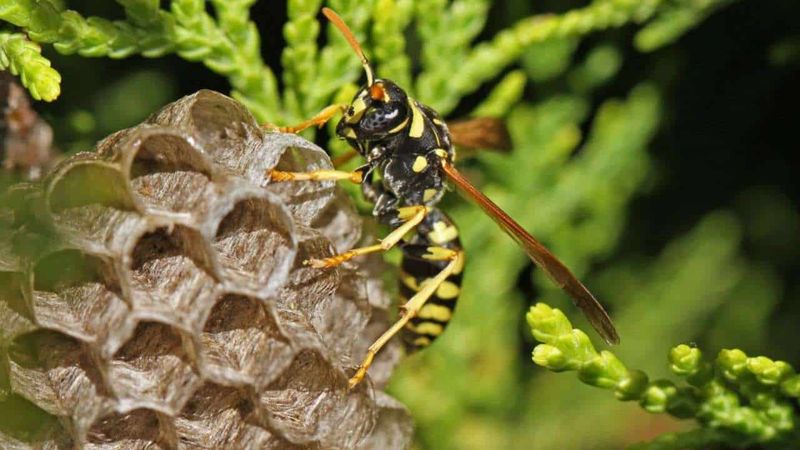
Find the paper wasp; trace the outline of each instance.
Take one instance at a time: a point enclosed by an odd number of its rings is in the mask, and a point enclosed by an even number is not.
[[[390,80],[376,78],[367,58],[350,30],[338,15],[326,7],[322,12],[341,32],[360,59],[367,76],[367,84],[358,91],[350,104],[330,105],[312,118],[295,126],[278,128],[287,132],[297,132],[316,125],[321,126],[341,111],[343,115],[336,128],[336,134],[348,142],[367,162],[353,171],[325,170],[303,173],[272,170],[269,175],[272,182],[311,180],[347,180],[360,184],[365,198],[374,204],[373,215],[392,230],[380,243],[355,249],[324,259],[313,259],[305,262],[315,268],[331,268],[357,256],[375,252],[384,252],[396,246],[403,252],[400,274],[400,318],[369,347],[367,355],[349,382],[351,388],[362,381],[377,352],[396,334],[402,330],[406,348],[413,350],[426,347],[442,332],[449,321],[460,291],[461,278],[465,260],[457,227],[448,216],[436,207],[445,191],[445,180],[451,181],[468,197],[474,201],[514,239],[538,267],[569,295],[602,337],[609,343],[618,343],[618,335],[606,311],[582,283],[544,246],[469,182],[454,166],[455,144],[464,143],[487,147],[507,145],[507,139],[497,121],[481,119],[459,125],[461,133],[453,135],[435,111],[408,96],[405,91]],[[470,135],[471,126],[484,128]],[[376,171],[382,175],[380,182],[374,179]],[[412,231],[412,238],[404,239]]]

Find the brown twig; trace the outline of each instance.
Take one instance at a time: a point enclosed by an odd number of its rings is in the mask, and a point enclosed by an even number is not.
[[[6,72],[0,72],[0,131],[2,135],[0,151],[3,171],[13,172],[27,180],[35,180],[41,177],[42,173],[51,165],[57,153],[53,147],[53,130],[34,110],[24,89],[18,84],[13,76]]]

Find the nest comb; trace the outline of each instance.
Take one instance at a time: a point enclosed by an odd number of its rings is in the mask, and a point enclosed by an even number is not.
[[[381,391],[400,353],[396,345],[386,350],[370,371],[371,380],[350,393],[346,381],[370,342],[388,326],[388,302],[372,260],[368,269],[356,265],[326,272],[302,266],[303,259],[328,257],[359,242],[361,223],[348,198],[332,182],[268,184],[264,174],[269,169],[300,171],[332,168],[324,151],[295,135],[264,132],[242,105],[219,93],[202,90],[165,107],[138,126],[115,133],[99,143],[95,152],[77,154],[61,162],[40,184],[18,185],[4,194],[7,207],[0,215],[0,384],[0,448],[174,449],[229,448],[280,449],[307,448],[403,448],[410,444],[411,421],[404,407]]]

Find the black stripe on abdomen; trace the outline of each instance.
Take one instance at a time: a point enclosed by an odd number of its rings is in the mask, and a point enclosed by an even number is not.
[[[450,274],[423,306],[415,317],[411,319],[402,332],[403,340],[408,352],[412,352],[428,346],[443,332],[452,317],[456,303],[460,294],[461,278],[461,272],[457,274]],[[434,277],[446,267],[449,261],[434,261],[422,260],[404,255],[401,267],[399,287],[401,304],[405,302],[418,292],[422,283]]]

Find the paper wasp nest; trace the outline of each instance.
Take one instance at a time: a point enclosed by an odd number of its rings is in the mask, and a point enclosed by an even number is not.
[[[264,173],[271,168],[300,171],[331,167],[325,152],[297,136],[264,132],[242,105],[218,93],[202,91],[169,105],[137,127],[119,132],[98,143],[97,153],[80,153],[59,164],[40,185],[21,186],[8,193],[15,207],[0,215],[0,222],[10,229],[0,244],[0,409],[20,411],[2,417],[36,415],[38,428],[22,432],[12,424],[0,424],[0,448],[126,448],[242,448],[265,449],[322,448],[406,448],[411,437],[411,422],[404,407],[381,391],[399,355],[396,345],[386,349],[370,371],[371,380],[350,393],[346,383],[370,342],[388,326],[388,302],[375,268],[370,276],[356,266],[324,271],[304,267],[301,261],[347,249],[359,241],[361,224],[347,197],[330,182],[267,184]]]

